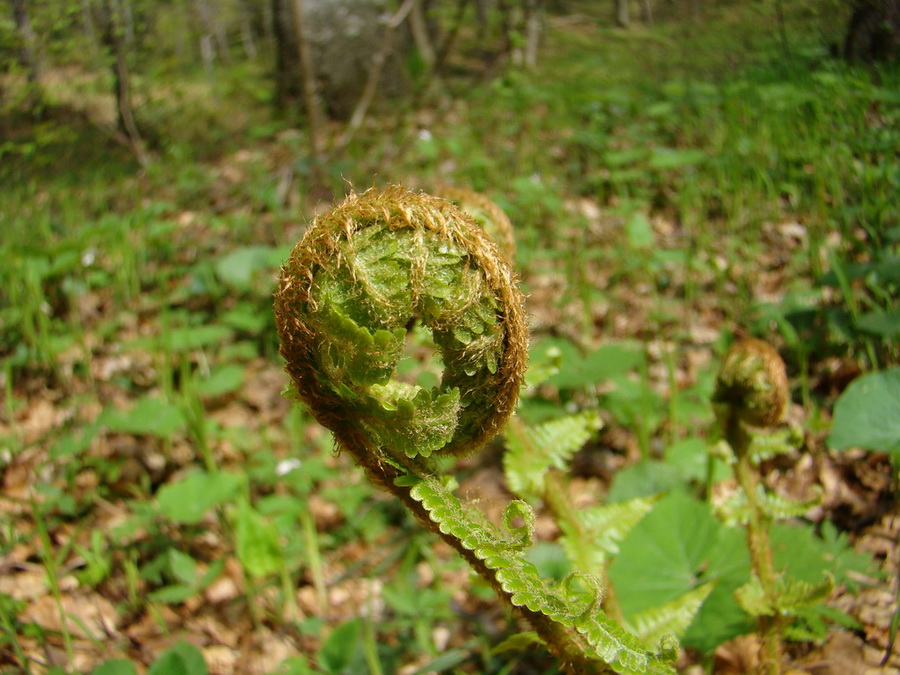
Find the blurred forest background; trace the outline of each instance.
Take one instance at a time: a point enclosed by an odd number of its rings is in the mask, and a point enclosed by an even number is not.
[[[761,465],[766,489],[803,505],[777,540],[785,568],[835,574],[836,585],[817,610],[800,617],[785,653],[794,668],[819,673],[900,672],[896,649],[897,514],[890,447],[831,448],[828,437],[835,400],[854,378],[898,366],[900,263],[900,75],[900,2],[887,0],[3,0],[0,14],[0,673],[188,673],[555,673],[558,666],[539,650],[493,649],[522,628],[448,548],[437,543],[397,505],[374,491],[309,416],[286,400],[270,302],[276,273],[311,218],[352,189],[395,183],[439,194],[453,186],[481,192],[508,213],[516,233],[516,263],[532,326],[532,361],[545,378],[524,392],[518,415],[535,425],[583,411],[599,411],[604,425],[571,460],[571,491],[583,506],[656,494],[690,494],[693,501],[650,513],[688,543],[697,509],[710,519],[736,487],[726,472],[712,472],[717,436],[710,396],[719,361],[733,338],[753,334],[777,346],[788,367],[793,398],[784,426],[789,449]],[[670,599],[698,585],[713,553],[651,555],[639,528],[609,570],[625,618],[644,608],[638,598]],[[753,626],[724,591],[683,635],[682,672],[747,673],[759,665]],[[508,499],[499,441],[458,467],[459,491],[488,511]],[[549,577],[568,571],[553,521],[540,517],[534,563]],[[726,585],[748,568],[738,560],[721,577]],[[655,570],[675,585],[659,591]],[[404,367],[428,370],[413,354]]]

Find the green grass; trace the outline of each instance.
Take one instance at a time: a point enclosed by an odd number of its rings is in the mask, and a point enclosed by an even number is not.
[[[303,134],[270,113],[262,67],[238,64],[210,83],[200,73],[169,72],[165,87],[149,73],[140,74],[141,120],[153,133],[158,158],[145,169],[85,113],[96,101],[96,85],[59,83],[41,122],[4,110],[9,130],[0,150],[0,346],[4,400],[0,414],[0,463],[7,477],[0,495],[0,556],[45,571],[57,612],[66,594],[109,599],[125,631],[94,645],[68,617],[49,630],[28,609],[38,597],[17,600],[0,592],[0,673],[53,672],[36,654],[59,652],[62,672],[75,672],[72,650],[94,661],[121,656],[150,665],[166,651],[132,647],[124,635],[142,621],[157,625],[170,649],[196,613],[211,621],[240,618],[248,653],[263,653],[276,633],[295,663],[279,672],[380,672],[445,663],[449,672],[503,673],[533,659],[536,672],[555,672],[541,657],[491,653],[491,646],[518,629],[487,589],[469,586],[462,563],[423,535],[397,505],[375,496],[347,457],[335,456],[321,430],[284,400],[270,299],[275,271],[315,206]],[[451,105],[429,100],[427,114],[392,128],[397,116],[384,112],[325,171],[333,191],[397,181],[430,189],[439,180],[470,185],[501,203],[516,227],[520,275],[534,315],[536,349],[549,339],[564,354],[561,375],[528,393],[521,410],[530,422],[559,416],[564,409],[600,410],[615,433],[604,441],[611,466],[663,458],[677,442],[711,439],[710,382],[728,335],[750,329],[782,346],[813,437],[814,410],[834,403],[822,373],[829,357],[868,369],[897,364],[897,278],[890,271],[900,239],[897,211],[900,77],[895,67],[865,70],[830,59],[826,49],[844,23],[823,4],[789,3],[787,54],[777,35],[773,2],[718,4],[693,21],[660,14],[657,26],[613,31],[605,3],[572,2],[581,18],[551,17],[536,72],[511,71],[473,87]],[[610,343],[637,357],[623,372],[607,372],[597,352]],[[465,465],[460,478],[478,480],[486,458]],[[463,72],[471,46],[464,34],[456,66]],[[686,454],[694,483],[707,477]]]

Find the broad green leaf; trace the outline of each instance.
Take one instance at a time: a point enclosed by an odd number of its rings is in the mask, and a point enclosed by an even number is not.
[[[707,152],[695,149],[684,149],[661,147],[652,148],[649,160],[650,168],[661,170],[677,169],[696,165],[701,163],[707,158]]]
[[[238,389],[242,386],[244,379],[244,368],[235,364],[227,364],[212,371],[208,377],[199,381],[197,385],[197,389],[200,394],[211,397],[220,396],[234,391]]]
[[[649,460],[634,464],[616,472],[607,498],[610,503],[624,502],[632,499],[654,495],[684,485],[684,478],[682,472],[676,467],[659,461]]]
[[[241,332],[257,335],[263,331],[270,320],[269,312],[261,311],[259,303],[244,301],[238,303],[234,308],[222,314],[219,318],[222,323],[227,326]]]
[[[225,559],[219,558],[210,563],[206,571],[200,579],[195,584],[198,589],[204,589],[210,585],[221,573],[225,565]]]
[[[198,589],[194,585],[182,584],[172,584],[153,591],[147,596],[153,601],[168,604],[179,604],[184,602],[198,593]]]
[[[255,246],[249,246],[236,249],[217,260],[215,264],[216,274],[221,281],[235,289],[241,291],[250,290],[256,277],[266,272],[273,274],[276,266],[271,263],[273,249],[269,247]]]
[[[114,659],[105,662],[93,670],[91,675],[137,675],[137,671],[135,666],[129,659]]]
[[[661,395],[645,381],[639,381],[623,375],[618,375],[609,379],[614,388],[603,396],[603,405],[620,425],[633,428],[639,425],[643,426],[649,433],[655,430],[663,421],[662,412],[665,408],[665,403]]]
[[[549,542],[537,542],[527,552],[527,560],[536,567],[542,578],[549,578],[559,582],[572,572],[572,564],[561,545]]]
[[[654,245],[655,237],[651,224],[647,217],[644,213],[638,211],[631,214],[626,221],[625,225],[625,229],[629,245],[633,248],[642,249],[648,249]]]
[[[536,387],[544,382],[549,378],[558,373],[562,360],[562,351],[555,345],[551,343],[539,346],[533,344],[529,351],[529,362],[526,374],[526,386],[530,388]]]
[[[159,339],[161,345],[173,351],[189,351],[208,347],[219,344],[231,336],[231,331],[228,327],[220,325],[205,325],[201,326],[180,327],[174,328],[161,335]]]
[[[569,348],[562,350],[561,365],[558,373],[547,379],[547,383],[563,389],[574,389],[602,383],[613,377],[633,371],[643,363],[645,358],[643,349],[639,342],[623,341],[604,345],[585,357],[581,357],[571,343]],[[561,341],[556,345],[561,347],[567,341]]]
[[[871,555],[854,550],[846,534],[838,531],[835,525],[831,522],[826,520],[821,524],[821,540],[819,540],[823,557],[829,565],[829,571],[833,573],[837,581],[847,587],[851,592],[855,592],[859,587],[861,578],[877,576],[875,560]]]
[[[196,579],[196,564],[193,558],[189,555],[171,547],[168,552],[168,556],[169,568],[173,576],[178,580],[186,584],[193,584]]]
[[[276,671],[268,673],[266,675],[314,675],[314,671],[308,664],[306,657],[291,657],[282,662]]]
[[[202,654],[198,648],[186,642],[178,642],[165,652],[147,671],[147,675],[208,675],[208,671]]]
[[[856,324],[859,329],[886,338],[891,339],[900,336],[900,309],[889,311],[872,312],[865,314],[858,319]]]
[[[414,672],[413,675],[426,675],[434,673],[459,672],[454,670],[456,666],[462,664],[471,659],[471,648],[455,648],[443,652],[438,656]]]
[[[283,565],[283,553],[278,540],[278,535],[274,524],[255,511],[246,499],[242,499],[237,512],[235,532],[237,557],[249,575],[256,578],[260,578],[277,573]]]
[[[874,563],[871,557],[855,553],[845,536],[838,537],[833,527],[827,521],[823,526],[823,538],[818,536],[812,525],[798,525],[778,524],[771,529],[770,536],[774,564],[777,571],[784,572],[791,578],[811,584],[820,583],[826,574],[831,574],[840,582],[847,582],[849,572],[872,574],[874,570]]]
[[[226,502],[236,493],[242,480],[238,475],[226,472],[207,473],[203,472],[195,472],[175,483],[166,484],[159,489],[156,496],[161,513],[174,521],[185,524],[194,524],[199,522],[209,510]]]
[[[360,619],[354,619],[335,628],[323,643],[318,653],[319,666],[330,675],[352,675],[365,671],[361,634],[362,630],[362,624]]]
[[[837,400],[834,410],[834,420],[829,440],[829,446],[841,450],[855,447],[900,454],[900,367],[888,370],[867,374],[852,382]]]
[[[675,442],[666,450],[664,463],[678,469],[683,479],[687,481],[694,481],[705,482],[707,474],[711,449],[706,439],[695,437],[689,437]],[[732,476],[732,471],[723,461],[716,459],[713,465],[713,482]]]
[[[620,552],[610,566],[609,575],[626,618],[630,620],[641,612],[669,603],[709,582],[714,582],[715,586],[684,636],[684,644],[709,652],[723,642],[749,630],[752,625],[750,618],[737,605],[732,596],[733,592],[748,580],[750,563],[744,533],[740,530],[725,527],[716,520],[708,504],[699,502],[680,492],[674,492],[659,501],[651,513],[644,517],[620,544]]]
[[[67,457],[78,457],[89,449],[100,425],[99,421],[84,427],[79,430],[66,434],[53,444],[50,449],[50,456],[55,459]]]
[[[101,416],[101,425],[111,431],[130,434],[155,436],[159,438],[167,439],[184,429],[186,422],[181,410],[159,397],[144,397],[139,400],[136,405],[126,410],[107,409]]]
[[[523,651],[538,645],[543,646],[547,643],[533,630],[512,635],[491,650],[491,654],[498,654],[510,651]]]

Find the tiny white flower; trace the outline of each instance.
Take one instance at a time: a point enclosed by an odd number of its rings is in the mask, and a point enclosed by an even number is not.
[[[300,468],[302,464],[301,460],[297,458],[288,458],[280,461],[276,466],[275,472],[277,476],[281,477],[291,472]]]

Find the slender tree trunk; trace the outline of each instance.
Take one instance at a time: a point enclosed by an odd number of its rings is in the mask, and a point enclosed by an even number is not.
[[[411,20],[419,4],[419,0],[404,0],[400,7],[385,27],[385,31],[380,48],[373,57],[368,77],[362,93],[338,146],[339,151],[344,149],[362,124],[378,89],[378,85],[384,66],[394,47],[394,33],[409,14]],[[436,57],[432,49],[430,50],[431,59],[427,64],[433,68]],[[427,45],[431,49],[430,40]],[[424,21],[420,27],[424,28]]]
[[[134,17],[132,9],[131,0],[120,0],[120,14],[119,18],[120,32],[123,39],[123,43],[126,51],[133,48],[135,43],[135,36]]]
[[[527,68],[535,68],[537,59],[537,53],[543,27],[543,0],[524,0],[524,6],[525,18],[524,16],[526,42],[525,46],[524,63]]]
[[[128,141],[140,162],[145,165],[149,160],[145,145],[135,121],[131,96],[130,75],[127,63],[127,52],[123,38],[121,8],[115,0],[101,0],[99,21],[103,43],[112,55],[112,71],[117,114],[117,127]]]
[[[21,40],[21,46],[19,52],[19,60],[26,71],[26,75],[29,86],[29,107],[36,107],[41,98],[40,85],[40,67],[37,50],[38,41],[31,24],[27,6],[27,0],[10,0],[14,21]]]
[[[208,0],[195,0],[194,7],[202,29],[202,34],[200,40],[201,55],[207,72],[211,78],[216,58],[225,63],[229,63],[230,55],[222,22],[216,18],[216,14],[210,6]]]
[[[414,0],[411,10],[410,17],[410,27],[414,41],[421,57],[426,66],[430,68],[435,64],[436,56],[429,33],[423,9],[420,0]]]
[[[653,25],[654,21],[653,18],[653,14],[651,0],[641,0],[641,18],[643,22],[647,25]]]
[[[311,51],[304,28],[304,18],[302,0],[293,0],[293,18],[301,69],[303,98],[309,127],[310,141],[314,161],[319,165],[324,156],[325,146],[323,115],[316,89],[315,71],[312,61]]]
[[[870,62],[895,60],[900,59],[900,0],[855,0],[852,13],[844,41],[843,51],[846,58]]]
[[[302,87],[299,74],[301,69],[299,51],[293,28],[293,0],[271,0],[271,27],[273,34],[275,49],[275,82],[277,106],[284,111],[288,111],[292,109],[298,100],[302,99]]]
[[[240,23],[242,44],[246,55],[249,59],[254,59],[259,55],[253,28],[253,10],[248,5],[247,0],[239,0]]]
[[[630,24],[629,13],[629,0],[615,0],[616,22],[619,27],[626,27]]]
[[[93,0],[81,0],[82,20],[84,33],[88,39],[90,46],[91,55],[94,65],[99,67],[102,61],[102,57],[100,45],[100,41],[91,4]]]

